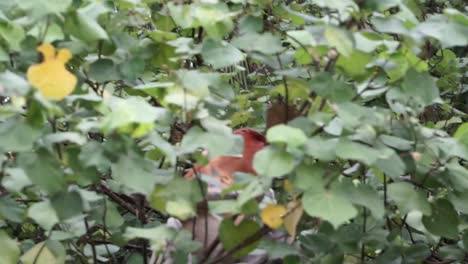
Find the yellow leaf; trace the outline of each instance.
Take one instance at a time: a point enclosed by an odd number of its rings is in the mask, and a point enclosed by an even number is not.
[[[294,185],[287,179],[285,179],[283,183],[283,187],[285,191],[289,194],[292,194],[294,191]]]
[[[292,238],[295,238],[296,234],[297,226],[302,216],[303,212],[303,207],[301,201],[291,201],[287,206],[288,210],[288,214],[284,217],[283,222],[284,220],[284,225],[287,231]]]
[[[282,226],[283,222],[282,216],[286,213],[286,209],[284,206],[280,205],[276,205],[270,204],[265,207],[261,213],[261,218],[264,223],[269,227],[273,229],[277,229]]]
[[[144,136],[154,130],[154,124],[152,123],[141,123],[133,130],[132,137],[135,138],[139,138]]]
[[[28,81],[36,88],[40,91],[42,95],[48,99],[60,100],[73,92],[77,82],[77,78],[65,68],[65,64],[71,59],[72,55],[70,51],[66,49],[62,49],[56,54],[54,46],[50,44],[42,44],[36,49],[42,54],[44,59],[42,63],[29,66],[27,74]]]
[[[54,264],[65,263],[63,262],[62,262],[54,256],[53,252],[45,245],[43,244],[47,242],[42,242],[38,244],[37,244],[27,251],[20,259],[22,263],[27,264]]]

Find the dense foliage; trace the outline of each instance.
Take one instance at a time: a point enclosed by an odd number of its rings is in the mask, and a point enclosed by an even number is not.
[[[242,256],[256,249],[267,253],[270,261],[281,259],[284,263],[460,263],[468,260],[468,12],[463,0],[296,0],[203,0],[185,1],[145,0],[0,0],[0,263],[160,263],[171,258],[176,263],[215,263]],[[203,164],[214,156],[240,154],[240,138],[232,134],[232,128],[249,127],[265,134],[269,145],[255,155],[254,166],[258,175],[236,174],[236,180],[229,190],[238,193],[213,200],[205,200],[206,178],[186,179],[181,176],[196,162]],[[203,202],[212,214],[223,216],[218,238],[225,250],[217,256],[208,256],[206,246],[192,240],[192,232],[165,225],[169,217],[185,220],[194,216]],[[39,55],[37,48],[43,43],[51,43],[63,55]],[[235,224],[232,215],[245,215],[241,224]],[[200,154],[200,148],[208,150],[208,157]],[[40,90],[42,84],[54,85]]]

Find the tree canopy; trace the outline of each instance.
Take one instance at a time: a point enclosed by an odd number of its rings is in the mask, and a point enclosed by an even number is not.
[[[257,250],[268,256],[269,261],[280,260],[284,263],[461,263],[468,262],[468,10],[464,0],[229,0],[13,0],[0,2],[0,263],[46,264],[51,263],[159,263],[171,259],[176,263],[217,263],[231,259],[239,259]],[[218,184],[200,174],[193,180],[182,177],[188,169],[222,155],[242,154],[242,138],[231,132],[244,126],[264,134],[268,145],[255,154],[252,163],[257,175],[235,172],[235,181],[216,199],[207,199],[207,185]],[[201,204],[221,220],[216,236],[223,250],[215,256],[206,245],[194,240],[192,232],[167,225],[168,219],[188,220],[196,215]],[[280,234],[281,238],[272,239],[272,234]],[[241,214],[242,222],[233,219]]]

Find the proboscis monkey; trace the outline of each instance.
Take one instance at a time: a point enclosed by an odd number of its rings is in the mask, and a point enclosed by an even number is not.
[[[256,174],[253,164],[254,155],[266,145],[266,140],[264,136],[252,129],[246,128],[242,128],[234,131],[233,133],[242,136],[244,140],[244,146],[242,156],[221,156],[213,158],[206,166],[195,165],[185,176],[187,178],[194,178],[198,174],[203,174],[218,179],[221,183],[221,187],[209,186],[207,195],[218,194],[225,188],[234,183],[233,173],[238,172]],[[195,219],[184,221],[182,224],[184,228],[192,232],[194,236],[194,240],[204,243],[206,247],[212,244],[218,236],[218,232],[220,221],[216,218],[208,213],[199,212],[199,214]],[[207,208],[203,208],[199,211],[207,210]]]

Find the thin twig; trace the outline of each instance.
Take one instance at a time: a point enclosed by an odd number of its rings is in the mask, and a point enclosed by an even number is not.
[[[205,229],[203,241],[203,245],[206,247],[208,243],[209,232],[208,223],[208,199],[207,201],[205,190],[203,189],[203,185],[200,177],[199,172],[195,167],[194,170],[194,174],[198,184],[200,191],[202,195],[203,199],[202,204],[203,202],[203,216],[205,220]],[[195,219],[195,223],[193,223],[193,227],[195,228],[196,222],[196,218],[193,219]],[[192,231],[192,235],[196,234],[195,233],[193,229]]]
[[[239,243],[233,248],[228,251],[227,252],[211,262],[209,263],[211,264],[222,263],[225,261],[238,251],[256,242],[271,230],[266,226],[264,226],[255,233]]]
[[[107,195],[111,200],[115,202],[122,207],[127,210],[131,213],[136,216],[138,215],[138,211],[134,207],[130,205],[121,198],[116,194],[106,187],[105,185],[101,184],[100,186],[101,192]]]
[[[362,230],[363,236],[366,232],[367,218],[367,211],[365,207],[363,207],[363,223]],[[366,254],[365,253],[365,243],[364,241],[360,241],[362,242],[361,247],[361,263],[365,263]]]
[[[289,120],[289,89],[286,76],[283,73],[282,75],[282,81],[284,86],[285,94],[285,105],[286,103],[285,112],[285,118],[284,123],[287,124]],[[283,65],[279,55],[278,53],[276,56],[280,69],[283,70]]]
[[[59,160],[62,160],[62,153],[60,143],[55,143],[54,145],[56,149],[56,150]],[[54,119],[49,119],[49,123],[51,124],[52,132],[55,133],[57,132],[56,123],[56,118],[52,118]]]
[[[364,206],[363,209],[363,220],[362,231],[363,237],[366,233],[367,225],[367,219],[368,215],[367,214],[367,210]],[[362,242],[361,249],[361,263],[365,263],[366,258],[365,249],[366,248],[365,241],[360,241]],[[366,177],[365,173],[362,173],[362,184],[365,184],[366,182]]]
[[[40,37],[39,38],[41,43],[45,40],[46,34],[47,34],[50,23],[50,16],[48,15],[46,19],[46,24],[43,32],[42,32]]]
[[[47,238],[48,240],[52,232],[53,228],[52,227],[49,231],[49,232],[46,239],[41,246],[41,247],[38,251],[33,261],[33,264],[37,264],[37,262],[39,258],[40,255],[46,246]]]
[[[107,220],[106,222],[107,214],[107,199],[104,199],[104,208],[102,220],[103,224],[103,229],[104,235],[109,234],[108,230],[107,229]],[[104,244],[104,246],[108,255],[112,260],[112,263],[117,263],[115,259],[113,253],[112,255],[109,249],[107,244]]]
[[[98,59],[101,59],[102,56],[103,42],[102,40],[99,40],[98,45]]]
[[[97,255],[95,246],[93,242],[92,241],[92,237],[89,231],[89,224],[86,216],[84,219],[84,220],[87,236],[87,243],[90,244],[92,252],[93,259],[93,263],[97,263]]]
[[[204,253],[200,259],[200,262],[198,263],[205,263],[207,261],[211,254],[216,248],[219,244],[220,241],[218,236],[206,249],[204,252]]]

